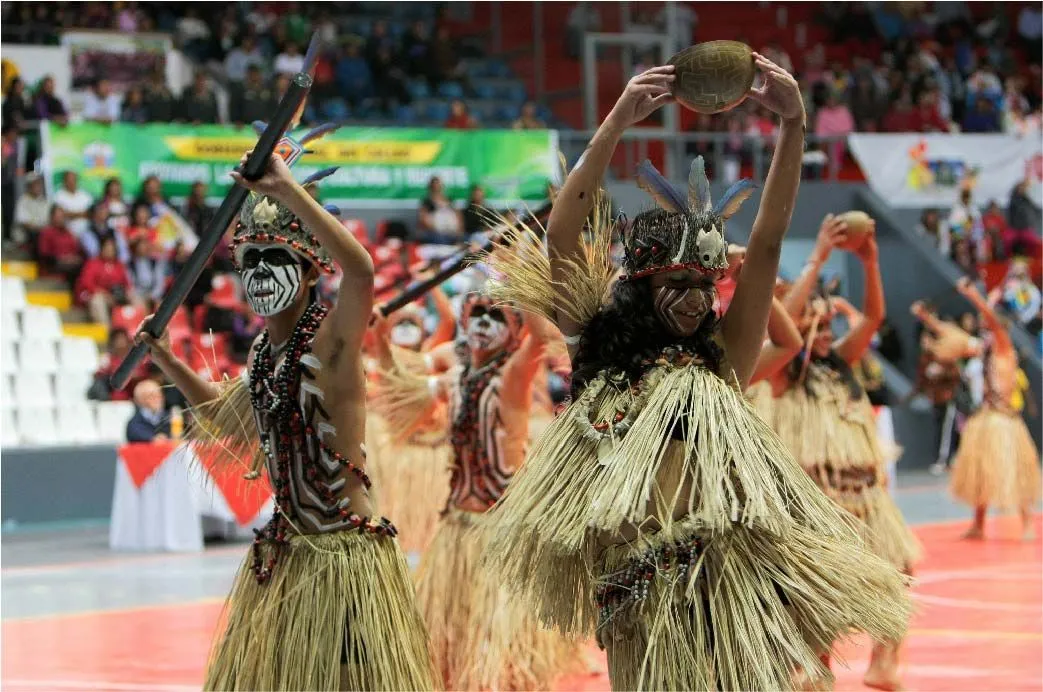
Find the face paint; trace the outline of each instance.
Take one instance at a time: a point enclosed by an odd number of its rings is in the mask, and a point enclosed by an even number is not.
[[[696,331],[713,307],[715,291],[695,287],[676,288],[668,286],[659,286],[654,289],[653,304],[656,314],[664,326],[676,336],[689,336]]]
[[[420,326],[410,321],[403,321],[391,328],[390,335],[390,341],[397,346],[411,349],[420,346],[423,339],[423,331]]]
[[[247,299],[255,313],[263,317],[269,317],[289,308],[300,294],[303,283],[302,268],[298,259],[290,252],[282,248],[269,246],[248,247],[243,254],[241,264],[241,276]]]
[[[498,351],[506,347],[510,334],[506,321],[502,318],[502,314],[497,308],[487,312],[482,307],[474,307],[466,327],[467,341],[469,347],[476,351]]]

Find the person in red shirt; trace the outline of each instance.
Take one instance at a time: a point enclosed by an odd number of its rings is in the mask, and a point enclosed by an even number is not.
[[[46,273],[54,273],[64,276],[69,286],[74,286],[85,260],[85,254],[78,239],[66,225],[64,209],[54,204],[51,209],[49,223],[40,233],[38,239],[38,256]]]
[[[448,129],[473,129],[477,127],[477,122],[472,115],[468,112],[466,104],[462,101],[457,99],[451,102],[451,110],[449,118],[445,122],[444,127]]]
[[[948,133],[951,125],[941,117],[938,105],[938,92],[934,89],[923,92],[919,97],[916,115],[918,119],[917,128],[918,132],[935,132]]]
[[[991,200],[986,210],[982,216],[982,223],[985,233],[985,240],[986,244],[985,255],[989,261],[995,262],[1006,260],[1005,238],[1009,233],[1009,229],[1005,215],[995,200]]]
[[[886,132],[898,133],[903,132],[914,132],[919,131],[920,119],[917,111],[913,109],[911,99],[907,91],[903,91],[898,99],[884,117],[881,129]]]
[[[112,308],[118,304],[127,302],[131,296],[131,284],[127,269],[117,260],[115,240],[110,236],[102,240],[99,255],[88,260],[84,265],[77,282],[76,297],[79,304],[86,306],[93,320],[109,326],[111,322],[110,316]]]

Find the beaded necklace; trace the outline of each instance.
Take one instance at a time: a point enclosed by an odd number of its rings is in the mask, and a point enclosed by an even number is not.
[[[319,461],[309,454],[307,440],[317,435],[311,421],[304,419],[298,395],[304,370],[300,362],[302,357],[311,352],[313,338],[329,309],[318,302],[310,304],[296,324],[285,346],[286,358],[277,370],[269,333],[266,329],[257,344],[250,376],[250,395],[276,501],[272,518],[263,529],[254,531],[252,570],[259,584],[267,582],[282,550],[288,545],[287,530],[291,525],[286,515],[292,513],[293,501],[290,479],[295,456],[299,457],[307,481],[329,509],[324,512],[329,519],[339,517],[350,522],[352,528],[376,534],[394,536],[397,532],[387,519],[381,518],[377,524],[348,510],[347,502],[338,500],[328,483],[320,480]],[[320,441],[318,448],[358,478],[365,488],[371,488],[371,481],[363,470]],[[273,431],[278,432],[272,449]]]

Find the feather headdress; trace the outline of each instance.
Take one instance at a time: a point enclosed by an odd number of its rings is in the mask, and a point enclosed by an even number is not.
[[[239,222],[230,246],[233,258],[238,267],[247,246],[261,244],[278,244],[309,260],[328,274],[334,271],[333,261],[326,250],[320,245],[314,235],[288,208],[273,198],[251,192],[240,211]],[[283,158],[289,167],[310,151],[304,145],[338,129],[336,124],[325,124],[312,129],[298,139],[287,134],[276,146],[275,153]],[[319,181],[335,172],[336,166],[316,171],[301,182],[302,186],[309,189]],[[263,131],[266,123],[253,122],[253,129],[259,133]],[[325,205],[326,210],[338,217],[340,211],[332,205]]]
[[[713,204],[703,158],[699,155],[693,162],[689,174],[687,195],[681,194],[647,159],[638,167],[637,184],[655,200],[658,208],[638,215],[624,239],[624,278],[632,279],[680,269],[695,269],[709,273],[722,272],[728,268],[727,253],[728,244],[724,235],[724,222],[735,214],[756,187],[752,181],[743,179],[731,186],[717,203]]]

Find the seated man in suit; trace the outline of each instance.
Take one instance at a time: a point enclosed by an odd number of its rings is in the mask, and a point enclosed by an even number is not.
[[[143,380],[136,385],[133,394],[133,399],[137,409],[127,426],[126,435],[128,442],[150,442],[154,440],[170,439],[171,434],[170,421],[165,411],[163,394],[160,385],[152,380]]]

